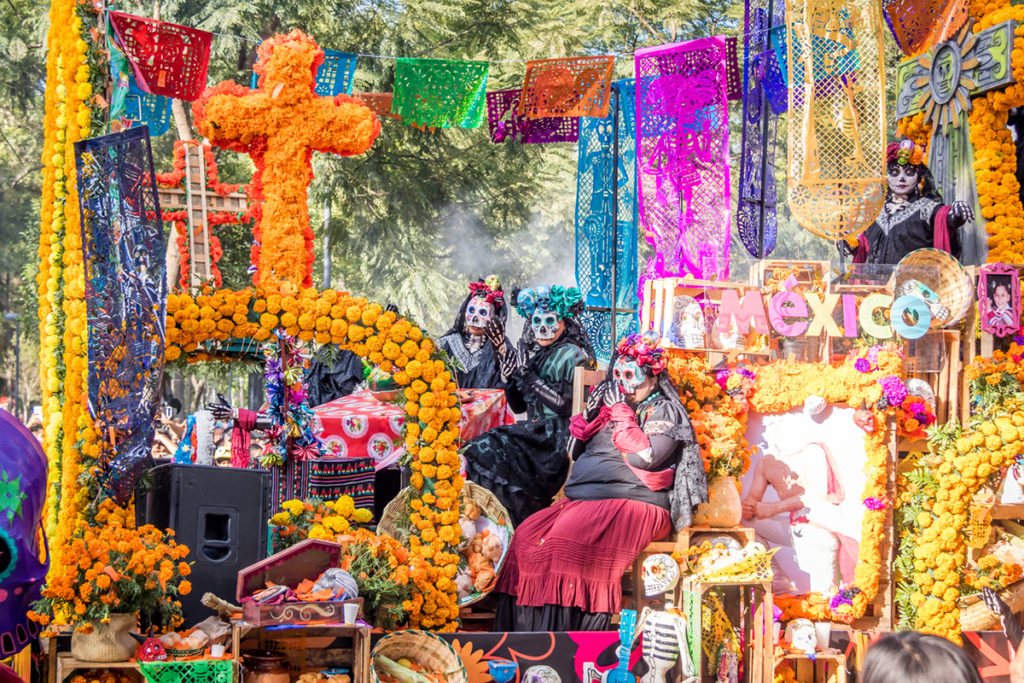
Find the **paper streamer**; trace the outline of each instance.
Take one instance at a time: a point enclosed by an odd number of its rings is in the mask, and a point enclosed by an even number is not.
[[[406,124],[433,127],[452,127],[475,128],[483,123],[489,62],[428,59],[414,59],[398,58],[397,63],[394,96],[392,109]]]
[[[109,17],[118,40],[133,68],[136,80],[143,91],[157,95],[191,101],[197,100],[206,85],[212,34],[206,31],[117,12],[110,12]]]
[[[614,62],[614,56],[560,58],[528,61],[518,113],[525,118],[537,118],[574,116],[607,117],[609,102],[609,92]]]
[[[486,96],[490,137],[493,143],[515,141],[525,144],[535,144],[561,142],[574,142],[578,140],[580,129],[580,119],[576,117],[553,117],[541,119],[529,119],[519,115],[518,110],[521,90],[489,91]]]
[[[841,5],[828,0],[790,0],[787,10],[787,58],[789,93],[788,139],[788,196],[790,212],[802,227],[828,240],[838,240],[856,236],[870,225],[881,209],[885,198],[885,93],[881,19],[878,5],[870,0],[852,0]]]

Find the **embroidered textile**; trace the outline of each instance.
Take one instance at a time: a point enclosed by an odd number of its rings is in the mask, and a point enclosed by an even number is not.
[[[636,52],[637,124],[640,212],[645,235],[656,251],[642,278],[690,275],[703,279],[723,280],[729,277],[729,196],[728,115],[726,97],[725,42],[720,38],[712,37],[687,42],[642,49]]]

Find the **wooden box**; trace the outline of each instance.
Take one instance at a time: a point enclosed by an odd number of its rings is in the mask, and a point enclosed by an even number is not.
[[[236,590],[236,599],[242,604],[244,621],[254,625],[281,624],[341,624],[344,620],[344,604],[358,603],[362,614],[362,599],[315,602],[287,601],[277,604],[259,605],[248,598],[271,583],[294,588],[305,579],[316,580],[326,569],[339,566],[342,550],[340,544],[314,539],[307,539],[294,546],[247,567],[239,572]]]

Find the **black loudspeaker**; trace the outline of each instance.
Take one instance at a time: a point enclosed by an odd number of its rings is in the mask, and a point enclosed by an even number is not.
[[[149,470],[145,490],[140,486],[136,500],[136,516],[139,524],[151,524],[162,529],[174,529],[176,541],[189,547],[190,552],[186,560],[192,564],[191,582],[194,590],[188,595],[179,597],[187,626],[214,614],[200,603],[203,593],[211,592],[228,601],[235,602],[237,575],[240,570],[266,557],[267,524],[270,513],[270,476],[268,471],[187,464],[163,464]]]

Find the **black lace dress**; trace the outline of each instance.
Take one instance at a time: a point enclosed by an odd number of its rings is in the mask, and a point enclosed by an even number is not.
[[[516,412],[527,411],[527,421],[495,428],[469,442],[462,451],[466,461],[467,478],[493,492],[510,513],[515,526],[531,514],[548,506],[565,481],[568,470],[567,450],[574,370],[590,361],[588,351],[565,335],[547,348],[533,344],[534,351],[521,371],[509,381],[506,391],[510,407]]]

